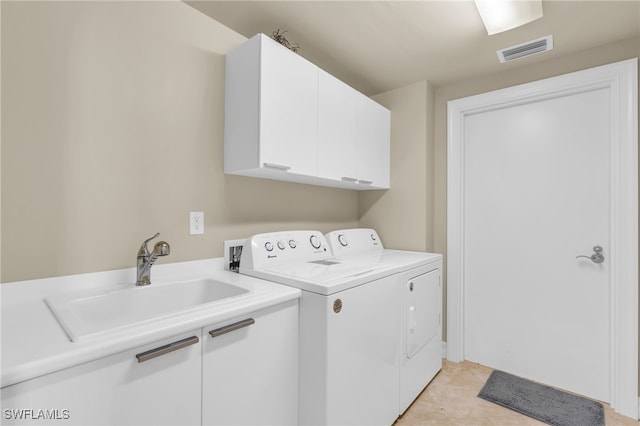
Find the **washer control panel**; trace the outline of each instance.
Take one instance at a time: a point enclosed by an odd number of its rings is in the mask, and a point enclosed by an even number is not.
[[[318,231],[284,231],[281,232],[258,234],[246,240],[242,252],[241,268],[259,269],[294,262],[315,261],[333,257],[324,235]]]
[[[324,235],[334,256],[338,257],[344,255],[357,253],[365,251],[378,250],[382,250],[384,247],[377,233],[374,229],[366,228],[356,228],[334,231]]]

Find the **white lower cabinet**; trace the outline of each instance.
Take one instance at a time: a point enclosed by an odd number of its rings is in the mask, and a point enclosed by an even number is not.
[[[238,318],[182,334],[2,388],[0,425],[48,424],[71,425],[230,425],[237,424],[268,425],[293,425],[297,423],[298,365],[298,303],[297,299]]]
[[[202,423],[208,425],[297,425],[298,388],[298,300],[264,310],[203,329],[203,356]]]
[[[201,329],[196,329],[164,340],[85,363],[10,386],[2,388],[2,424],[141,425],[197,425],[201,423],[200,401],[201,391]]]

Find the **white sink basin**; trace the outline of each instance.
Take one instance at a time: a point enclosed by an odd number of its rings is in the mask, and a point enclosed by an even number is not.
[[[113,331],[150,321],[208,307],[248,293],[249,290],[229,284],[209,279],[162,284],[153,284],[142,287],[131,285],[112,291],[95,294],[77,293],[47,297],[45,301],[69,337],[74,342],[86,337]]]

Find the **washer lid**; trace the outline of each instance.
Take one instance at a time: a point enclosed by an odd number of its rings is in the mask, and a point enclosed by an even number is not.
[[[347,280],[383,269],[385,265],[380,265],[379,263],[356,261],[343,261],[333,258],[328,259],[288,264],[265,269],[265,272],[269,272],[298,279],[320,283],[328,283],[343,280]]]
[[[241,273],[283,284],[324,295],[329,295],[393,274],[395,268],[391,268],[387,265],[378,263],[358,261],[344,261],[334,258],[313,261],[293,263],[255,270],[241,268]]]

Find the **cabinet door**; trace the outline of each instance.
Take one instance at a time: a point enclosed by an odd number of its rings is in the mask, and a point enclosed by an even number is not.
[[[380,188],[389,188],[390,162],[390,111],[365,96],[361,96],[358,109],[358,142],[357,146],[358,158],[358,178],[360,184],[374,186]]]
[[[260,105],[260,167],[271,166],[286,168],[292,173],[315,176],[317,172],[318,67],[267,37],[263,35],[261,50]]]
[[[2,389],[3,424],[57,424],[94,425],[98,424],[115,425],[161,425],[168,424],[195,425],[200,424],[201,356],[200,329],[151,344],[62,370]],[[140,362],[136,356],[158,348],[163,354]],[[180,342],[177,346],[164,347],[175,342]]]
[[[319,89],[318,112],[318,176],[339,181],[357,182],[357,162],[356,145],[358,97],[359,93],[323,70],[319,70],[318,85]]]
[[[297,425],[298,379],[298,300],[203,329],[203,369],[202,422],[206,425]]]

